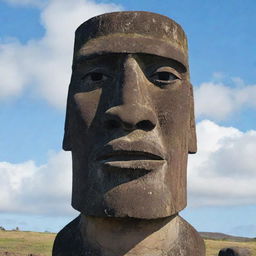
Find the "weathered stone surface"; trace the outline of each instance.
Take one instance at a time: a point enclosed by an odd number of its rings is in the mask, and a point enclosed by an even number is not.
[[[90,56],[94,54],[115,53],[144,53],[156,55],[173,59],[181,63],[186,67],[188,67],[187,48],[187,41],[186,36],[179,24],[165,16],[154,13],[146,12],[115,12],[94,17],[79,26],[76,32],[74,55],[74,62],[82,55]]]
[[[195,229],[179,216],[177,215],[163,219],[148,221],[140,219],[126,219],[125,221],[115,218],[109,218],[107,223],[101,218],[97,224],[90,227],[90,232],[93,232],[97,242],[88,241],[86,236],[81,229],[82,216],[81,215],[59,232],[55,241],[53,254],[57,256],[64,256],[77,255],[81,256],[90,255],[98,256],[103,255],[136,255],[159,256],[166,255],[170,256],[183,255],[204,255],[205,251],[204,245],[201,241],[201,238],[198,234]],[[116,242],[120,237],[122,238],[122,242],[118,243]],[[124,222],[120,226],[120,221]],[[110,232],[105,233],[106,229]],[[108,228],[104,228],[104,226],[109,226]]]
[[[63,148],[72,151],[73,171],[73,183],[72,206],[81,213],[80,217],[71,223],[59,233],[56,239],[52,255],[106,255],[110,256],[125,255],[143,255],[202,256],[205,252],[203,241],[197,233],[188,223],[178,216],[178,212],[185,208],[187,201],[186,180],[187,158],[189,153],[196,153],[196,140],[192,86],[189,81],[189,73],[187,55],[187,39],[181,27],[171,19],[158,14],[143,12],[118,12],[97,16],[83,23],[76,31],[72,76],[68,96],[66,121]]]
[[[252,255],[251,250],[247,248],[237,247],[227,247],[229,248],[224,248],[220,250],[218,256],[250,256]]]

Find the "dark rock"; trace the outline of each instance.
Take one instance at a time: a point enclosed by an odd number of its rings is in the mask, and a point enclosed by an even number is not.
[[[237,247],[227,247],[229,248],[224,248],[220,250],[218,256],[251,256],[252,254],[251,255],[251,250],[247,248]]]

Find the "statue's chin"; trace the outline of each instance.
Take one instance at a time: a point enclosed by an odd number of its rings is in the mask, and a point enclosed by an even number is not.
[[[140,180],[134,180],[128,183],[122,184],[118,186],[107,192],[104,196],[104,202],[106,215],[116,217],[129,217],[145,219],[150,219],[161,218],[169,216],[176,214],[180,210],[172,199],[172,195],[169,189],[164,185],[160,185],[156,182],[152,180]],[[180,208],[185,208],[185,205]]]
[[[89,191],[74,191],[72,204],[75,209],[88,216],[105,217],[127,217],[145,219],[151,219],[162,218],[173,215],[185,208],[186,204],[186,192],[184,188],[183,179],[172,179],[171,171],[167,169],[167,165],[161,165],[151,171],[143,173],[140,168],[139,175],[136,176],[136,169],[133,169],[131,175],[127,175],[127,170],[111,166],[103,170],[103,174],[109,172],[111,175],[105,177],[96,189],[91,185]],[[108,188],[103,186],[107,180],[110,185]],[[126,172],[126,176],[122,174]],[[124,176],[126,177],[125,179],[121,178]],[[182,173],[181,169],[179,173]]]
[[[162,218],[173,215],[185,208],[186,204],[186,193],[181,189],[177,192],[177,184],[181,184],[176,180],[169,180],[171,170],[167,168],[167,164],[157,166],[153,171],[152,171],[143,176],[125,183],[120,184],[108,190],[103,197],[103,204],[105,207],[104,211],[107,216],[120,217],[128,217],[146,219],[151,219]]]

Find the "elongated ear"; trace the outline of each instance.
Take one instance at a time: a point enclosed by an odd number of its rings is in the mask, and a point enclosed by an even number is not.
[[[69,90],[67,99],[66,112],[65,122],[64,135],[62,146],[63,150],[67,151],[71,151],[72,150],[71,143],[70,133],[69,124],[69,120],[70,104],[70,89],[71,91],[70,87],[71,87],[69,84]]]
[[[69,133],[68,126],[67,129],[65,128],[63,140],[62,146],[63,150],[67,151],[71,151],[72,150],[71,145],[70,135]],[[67,123],[67,119],[66,117],[66,122],[64,123]]]
[[[190,125],[189,136],[188,153],[193,154],[197,152],[197,146],[196,129],[195,120],[194,107],[194,103],[193,88],[191,84],[190,85]]]

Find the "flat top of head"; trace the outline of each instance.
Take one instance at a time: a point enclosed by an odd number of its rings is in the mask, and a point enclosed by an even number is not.
[[[187,53],[187,41],[186,36],[181,26],[171,19],[165,16],[158,14],[149,12],[137,11],[116,12],[100,15],[92,18],[80,25],[76,31],[76,35],[74,53],[74,60],[81,55],[85,56],[94,54],[115,53],[144,53],[153,54],[164,57],[171,58],[179,62],[188,68]]]

